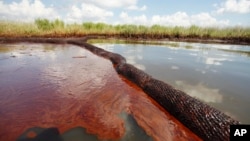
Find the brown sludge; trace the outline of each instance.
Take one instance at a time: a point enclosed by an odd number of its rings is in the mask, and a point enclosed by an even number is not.
[[[32,127],[39,127],[46,128],[57,127],[61,133],[80,126],[86,128],[87,132],[91,134],[97,135],[100,140],[119,140],[125,135],[126,127],[124,119],[119,116],[123,112],[132,115],[140,127],[151,137],[156,141],[169,140],[200,140],[200,138],[193,133],[162,108],[151,98],[144,93],[139,87],[117,74],[110,61],[101,58],[83,49],[85,58],[83,59],[65,55],[62,57],[70,59],[68,61],[64,61],[57,64],[49,64],[42,67],[42,62],[36,60],[36,66],[40,66],[32,71],[27,71],[33,68],[32,63],[25,67],[19,69],[20,65],[8,66],[8,72],[3,71],[0,76],[11,83],[7,86],[3,79],[0,82],[2,85],[0,93],[0,141],[15,141],[23,132]],[[36,46],[33,45],[27,49],[23,49],[19,51],[23,58],[40,57],[41,55],[45,57],[50,52],[40,51],[36,51]],[[36,137],[36,132],[29,132],[27,136],[30,138]],[[31,44],[25,44],[22,46],[28,46]],[[34,52],[31,57],[28,54]],[[9,58],[18,60],[19,56],[16,58]],[[25,50],[26,54],[22,54]],[[79,54],[74,55],[79,57]]]
[[[54,39],[40,39],[29,39],[26,41],[33,42],[44,42],[48,41],[50,43],[67,43],[77,45],[87,49],[95,54],[103,57],[110,60],[113,64],[119,74],[123,76],[127,79],[133,82],[138,86],[151,97],[159,103],[166,110],[176,118],[200,137],[204,140],[219,140],[223,141],[225,140],[229,140],[229,125],[240,123],[235,120],[221,112],[203,103],[172,87],[165,83],[158,80],[153,79],[147,74],[139,70],[132,65],[126,64],[126,60],[121,56],[119,54],[115,54],[96,47],[85,42],[89,38],[60,40],[60,39],[52,40]],[[0,39],[2,43],[3,42],[16,42],[16,39]],[[141,126],[139,121],[136,122]],[[25,39],[18,39],[20,40],[26,40]],[[149,132],[145,129],[147,133]]]

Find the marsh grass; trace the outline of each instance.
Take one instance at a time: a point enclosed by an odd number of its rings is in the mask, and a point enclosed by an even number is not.
[[[111,44],[138,44],[142,45],[140,44],[149,45],[159,45],[163,46],[176,47],[180,47],[180,44],[177,42],[168,42],[156,40],[132,40],[116,39],[91,39],[87,41],[88,43],[93,44],[103,43],[108,44],[106,43]]]
[[[141,38],[161,39],[166,38],[190,38],[213,39],[250,39],[250,27],[229,27],[225,28],[213,27],[199,27],[194,25],[189,27],[182,27],[178,26],[174,27],[170,27],[158,25],[149,26],[137,25],[126,24],[120,25],[111,25],[103,23],[96,23],[88,22],[80,24],[65,24],[63,21],[59,20],[50,21],[46,19],[37,19],[32,23],[25,23],[5,21],[0,21],[0,37],[28,37],[32,36],[37,37],[70,37],[74,36],[97,35],[104,35],[110,37],[136,38],[140,39]]]

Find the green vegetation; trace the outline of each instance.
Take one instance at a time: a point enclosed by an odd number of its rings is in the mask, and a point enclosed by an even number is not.
[[[36,26],[37,24],[38,29],[40,29],[44,31],[49,30],[59,29],[63,29],[64,27],[64,22],[59,20],[58,19],[52,22],[48,21],[50,20],[44,19],[36,19],[35,22]]]
[[[0,21],[0,36],[3,37],[56,37],[70,37],[74,36],[97,35],[104,35],[110,37],[136,38],[149,38],[153,39],[172,38],[187,38],[210,39],[224,39],[245,40],[250,41],[250,27],[228,27],[224,28],[212,27],[199,27],[194,25],[190,27],[178,27],[180,26],[173,27],[169,27],[158,25],[149,26],[135,25],[130,25],[126,24],[122,25],[111,25],[103,23],[93,23],[89,22],[80,24],[66,24],[62,21],[58,20],[50,21],[46,19],[36,19],[34,23],[21,23],[4,21]]]

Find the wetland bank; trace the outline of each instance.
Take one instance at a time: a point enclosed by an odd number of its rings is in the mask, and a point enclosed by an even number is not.
[[[229,124],[235,124],[239,122],[234,120],[220,112],[194,99],[166,84],[152,78],[143,72],[126,63],[125,58],[120,55],[103,50],[85,42],[90,38],[96,38],[96,36],[132,39],[136,42],[141,39],[145,40],[149,38],[158,39],[196,41],[206,42],[208,40],[211,42],[249,44],[249,33],[248,29],[231,30],[234,31],[240,31],[241,35],[234,36],[227,34],[228,38],[216,36],[215,32],[206,32],[212,34],[208,36],[204,34],[200,36],[196,34],[180,33],[183,29],[179,27],[173,28],[178,31],[173,34],[169,34],[166,29],[158,30],[153,34],[147,31],[160,26],[153,26],[148,29],[142,26],[135,26],[129,25],[113,27],[102,23],[97,24],[89,23],[78,25],[66,25],[58,21],[53,21],[39,20],[35,25],[31,24],[28,29],[22,30],[26,25],[13,23],[12,24],[0,23],[9,28],[0,29],[1,37],[1,77],[8,81],[0,81],[3,87],[1,94],[1,122],[1,134],[1,139],[8,140],[30,138],[35,137],[41,132],[46,131],[53,127],[57,128],[54,135],[61,139],[70,138],[74,135],[80,138],[90,138],[94,140],[189,140],[211,139],[227,140],[229,135]],[[194,32],[199,28],[194,26],[189,28]],[[45,27],[39,27],[39,22],[45,23]],[[71,37],[80,37],[90,35],[89,37],[76,39]],[[223,125],[215,128],[211,126],[213,124]],[[145,29],[143,33],[137,29]],[[181,98],[172,99],[176,95]],[[190,114],[184,112],[193,112],[195,115]],[[113,28],[120,32],[109,30]],[[184,108],[195,109],[190,111]],[[179,67],[173,67],[174,71]],[[158,84],[158,88],[152,84]],[[168,91],[171,97],[167,97]],[[76,45],[84,48],[77,48]],[[210,132],[207,136],[205,132]],[[214,31],[210,29],[206,31]],[[160,100],[157,95],[159,93]]]
[[[130,39],[137,40],[149,40],[151,39],[158,40],[162,39],[167,40],[182,41],[201,42],[220,43],[243,44],[250,44],[250,27],[241,27],[237,26],[233,27],[201,27],[194,25],[189,27],[175,26],[166,26],[158,25],[146,26],[142,25],[122,24],[114,25],[103,23],[85,22],[81,24],[67,24],[60,20],[51,21],[47,19],[36,19],[34,23],[28,23],[4,21],[0,21],[0,37],[64,37],[72,37],[95,36],[110,37]]]

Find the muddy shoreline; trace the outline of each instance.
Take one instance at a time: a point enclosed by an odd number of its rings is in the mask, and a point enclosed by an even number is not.
[[[182,37],[162,36],[164,37],[158,36],[152,37],[145,35],[134,35],[132,34],[131,36],[119,35],[109,35],[101,34],[85,35],[79,35],[75,34],[77,35],[71,35],[67,36],[59,35],[58,36],[54,35],[53,36],[49,35],[42,36],[26,37],[7,37],[9,36],[4,37],[0,37],[0,42],[4,41],[7,42],[14,42],[15,40],[19,42],[19,41],[24,40],[31,40],[35,42],[35,40],[48,39],[52,40],[73,39],[82,39],[85,41],[87,41],[89,39],[109,39],[126,40],[137,43],[137,42],[152,41],[165,41],[184,42],[203,43],[210,44],[208,43],[219,44],[225,44],[244,45],[250,45],[250,38],[225,38],[219,39],[215,38],[211,38],[203,37],[205,38],[197,37]]]
[[[150,40],[155,41],[169,41],[182,42],[186,42],[203,43],[208,43],[223,44],[227,44],[244,45],[250,45],[250,39],[248,38],[228,38],[222,39],[208,38],[190,37],[167,37],[169,36],[163,37],[154,38],[145,36],[145,37],[136,35],[136,36],[127,37],[119,36],[103,36],[104,39],[107,38],[121,39],[126,40],[135,41],[146,41]],[[100,38],[102,37],[101,35]]]
[[[157,80],[153,78],[149,75],[131,65],[126,63],[126,59],[121,55],[110,52],[104,50],[87,43],[85,42],[89,39],[94,39],[98,37],[94,36],[87,36],[89,37],[77,38],[14,38],[0,38],[0,43],[13,43],[22,42],[43,43],[66,44],[71,44],[79,46],[84,48],[99,56],[100,56],[109,60],[112,62],[117,73],[129,80],[138,86],[146,93],[155,100],[166,110],[181,122],[192,131],[204,140],[229,140],[229,125],[240,123],[235,120],[221,112],[203,103],[196,99],[189,96],[185,93],[181,91],[176,89],[169,85],[161,81]]]

